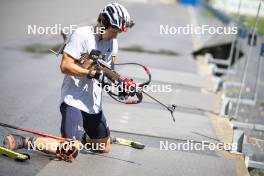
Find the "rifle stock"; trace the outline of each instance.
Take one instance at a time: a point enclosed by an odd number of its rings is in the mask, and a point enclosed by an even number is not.
[[[78,64],[82,67],[86,69],[93,70],[103,71],[103,72],[107,78],[111,80],[114,83],[119,82],[121,77],[119,74],[110,68],[99,59],[94,60],[90,59],[90,58],[88,54],[83,54],[78,62]]]

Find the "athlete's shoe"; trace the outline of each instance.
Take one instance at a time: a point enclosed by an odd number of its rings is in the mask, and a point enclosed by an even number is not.
[[[26,146],[28,138],[26,138],[23,136],[15,134],[11,134],[4,136],[2,144],[2,146],[10,150],[14,150],[24,148]]]

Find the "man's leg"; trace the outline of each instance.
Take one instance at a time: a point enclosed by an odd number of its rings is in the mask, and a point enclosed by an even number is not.
[[[4,137],[2,146],[8,149],[13,150],[25,148],[26,149],[34,149],[48,153],[54,153],[55,155],[57,147],[61,144],[60,143],[58,140],[50,138],[38,137],[25,137],[21,135],[14,134],[10,134],[5,136]]]
[[[106,119],[102,111],[98,114],[88,114],[84,112],[82,112],[83,116],[83,126],[87,136],[88,134],[89,138],[86,137],[85,139],[87,143],[89,143],[94,146],[93,147],[92,149],[95,150],[95,147],[98,146],[97,149],[97,151],[105,153],[108,153],[110,150],[110,133],[108,125],[106,121]]]
[[[75,140],[73,141],[67,141],[61,142],[55,139],[42,137],[25,137],[20,135],[14,134],[11,134],[4,136],[3,141],[1,145],[2,146],[10,150],[22,149],[23,148],[30,150],[37,150],[45,153],[52,154],[56,154],[56,157],[60,159],[69,159],[66,157],[69,157],[71,161],[72,160],[77,157],[78,154],[80,149],[80,142]]]
[[[1,140],[0,146],[4,147],[10,150],[13,150],[23,148],[26,146],[26,137],[20,135],[14,134],[9,134],[7,135],[6,135],[2,137],[1,136],[0,142]]]
[[[94,139],[87,139],[86,137],[86,142],[91,144],[95,146],[99,146],[99,148],[98,149],[94,149],[94,151],[96,151],[104,153],[109,153],[110,149],[110,137],[104,137],[106,138]],[[96,147],[92,147],[92,149],[94,148],[98,148]]]
[[[61,127],[61,134],[63,138],[67,138],[72,139],[74,138],[78,140],[81,140],[84,133],[83,126],[83,121],[82,114],[80,110],[74,107],[70,106],[63,102],[60,107],[60,111],[62,116]]]

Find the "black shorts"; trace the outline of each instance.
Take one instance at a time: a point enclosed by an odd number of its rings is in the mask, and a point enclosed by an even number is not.
[[[62,116],[61,127],[61,133],[62,137],[67,138],[71,138],[71,140],[74,136],[77,140],[82,140],[82,138],[85,132],[91,139],[98,139],[108,137],[110,136],[110,133],[109,128],[107,124],[106,119],[102,111],[100,113],[96,114],[89,114],[74,107],[70,106],[63,102],[60,107],[60,111]]]

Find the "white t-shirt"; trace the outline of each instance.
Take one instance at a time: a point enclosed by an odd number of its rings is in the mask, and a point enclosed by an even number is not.
[[[100,83],[94,79],[89,79],[86,77],[81,77],[65,75],[62,86],[61,95],[61,102],[65,101],[64,102],[69,105],[77,108],[90,114],[94,114],[99,113],[102,109],[102,88],[98,84]],[[116,56],[118,51],[118,45],[116,39],[108,40],[99,40],[97,35],[94,32],[92,26],[84,26],[86,27],[81,27],[76,30],[71,36],[69,43],[65,47],[64,52],[70,55],[75,59],[80,59],[82,53],[90,53],[92,49],[95,49],[101,51],[101,54],[105,55],[104,60],[110,65],[112,61],[112,56]]]

